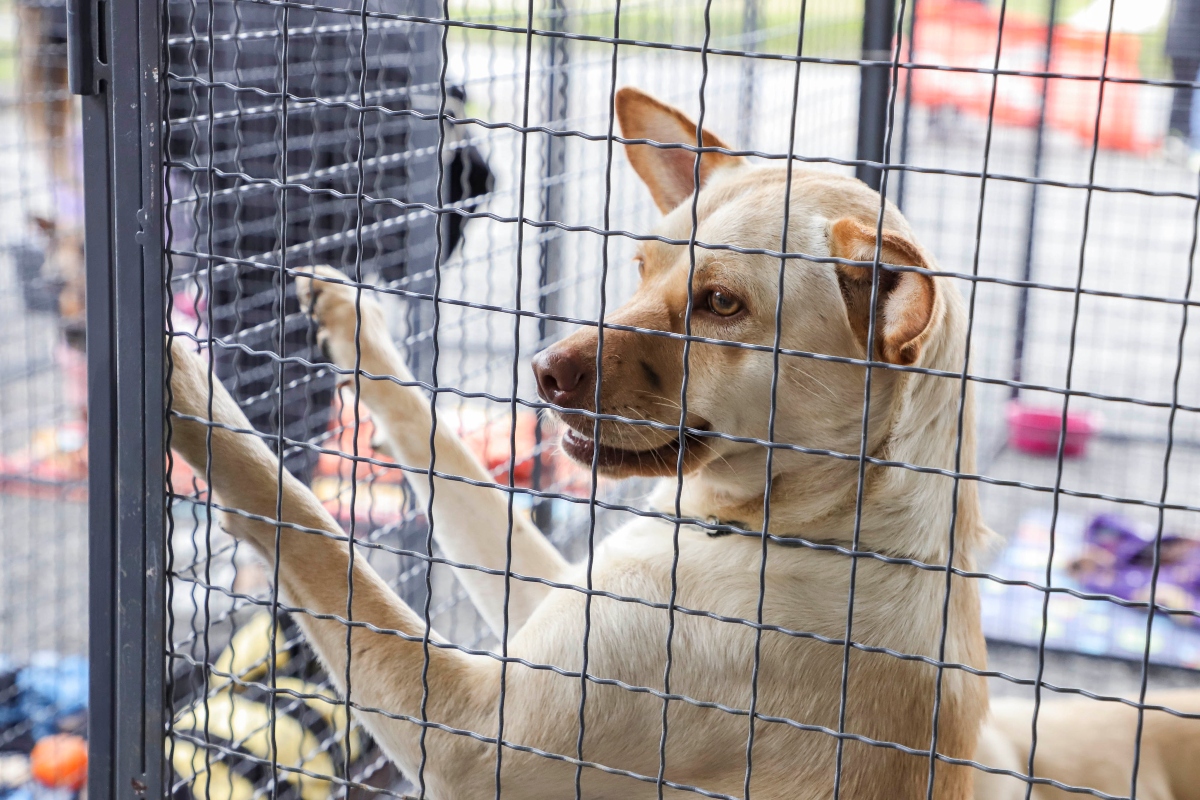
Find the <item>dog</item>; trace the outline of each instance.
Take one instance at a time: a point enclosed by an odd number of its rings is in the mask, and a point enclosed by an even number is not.
[[[1038,741],[1035,753],[1034,777],[1119,797],[1130,795],[1138,720],[1137,708],[1123,703],[1077,698],[1043,701],[1038,714]],[[1141,800],[1200,800],[1200,721],[1151,708],[1144,711],[1136,796]],[[1007,697],[992,703],[988,720],[981,733],[975,759],[983,765],[1026,776],[1032,736],[1033,702]],[[981,773],[976,779],[976,800],[1024,800],[1028,781],[1002,773]],[[1148,693],[1146,704],[1193,715],[1200,714],[1200,691],[1189,689]],[[1032,785],[1031,800],[1064,800],[1079,796],[1044,782]]]
[[[607,477],[656,476],[662,479],[640,516],[595,545],[591,564],[568,564],[528,518],[510,513],[506,494],[445,425],[436,426],[434,474],[410,475],[412,487],[431,506],[434,537],[454,569],[475,607],[505,646],[504,657],[464,651],[439,637],[359,558],[352,562],[346,536],[310,491],[285,471],[220,384],[211,387],[204,363],[176,338],[171,345],[171,446],[201,475],[208,474],[224,527],[278,566],[279,590],[342,692],[347,671],[357,717],[403,772],[433,798],[564,798],[626,798],[693,795],[696,788],[717,797],[826,798],[838,782],[842,798],[921,798],[970,799],[974,770],[952,761],[971,758],[987,705],[985,681],[956,665],[983,668],[986,659],[976,591],[969,580],[882,557],[972,570],[988,539],[974,483],[936,472],[974,470],[974,410],[971,388],[952,375],[963,370],[967,319],[962,298],[890,203],[877,238],[880,196],[857,180],[805,169],[788,167],[751,165],[706,130],[698,166],[694,151],[631,142],[625,151],[665,217],[636,256],[642,283],[627,304],[608,316],[598,360],[598,329],[584,327],[536,356],[538,393],[562,417],[565,453]],[[317,268],[296,283],[329,357],[342,371],[359,369],[360,395],[395,459],[420,470],[430,466],[431,410],[390,339],[380,306],[331,268]],[[615,96],[623,137],[672,145],[695,144],[698,126],[680,111],[627,87]],[[790,206],[786,248],[823,261],[789,260],[784,271],[780,346],[834,358],[780,357],[773,437],[809,450],[775,448],[769,506],[769,541],[762,538],[779,270],[785,202]],[[873,459],[923,465],[925,472],[869,462],[858,501],[859,454],[868,353],[878,362],[952,374],[875,368],[871,380],[865,453]],[[686,433],[679,437],[685,323],[693,335],[688,361]],[[695,206],[697,240],[767,253],[697,247],[687,247]],[[910,269],[878,271],[872,327],[872,259]],[[674,525],[677,462],[682,464],[681,525]],[[845,649],[853,561],[855,569],[851,648]],[[879,556],[846,557],[857,531],[859,550]],[[639,422],[596,421],[597,410]]]
[[[25,147],[40,163],[51,191],[53,209],[49,216],[29,215],[27,223],[41,241],[43,258],[38,268],[43,278],[57,293],[57,310],[64,339],[72,347],[83,351],[86,326],[82,164],[79,104],[68,88],[66,2],[30,2],[22,0],[15,5],[20,32],[17,59],[21,114],[25,130]]]
[[[32,216],[30,220],[39,232],[41,241],[42,261],[41,269],[44,279],[57,291],[56,308],[59,319],[59,327],[65,342],[78,351],[86,351],[86,279],[84,244],[84,233],[81,223],[70,221],[70,217],[64,213],[62,224],[50,217]]]

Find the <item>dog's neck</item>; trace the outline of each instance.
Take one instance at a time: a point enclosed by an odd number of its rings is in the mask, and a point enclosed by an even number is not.
[[[777,449],[773,459],[770,502],[765,504],[766,468],[761,447],[722,464],[720,473],[703,469],[686,477],[678,499],[682,517],[753,531],[761,531],[769,507],[769,534],[850,545],[858,528],[858,543],[862,549],[937,563],[947,560],[952,526],[955,533],[955,564],[971,564],[988,533],[979,512],[976,482],[967,479],[958,481],[905,468],[868,464],[860,501],[857,461],[825,457],[814,471],[812,457]],[[887,379],[896,381],[886,406],[873,415],[869,426],[880,433],[867,453],[870,458],[964,473],[975,472],[973,404],[969,387],[964,396],[961,381],[912,373],[893,373]],[[961,298],[952,294],[945,304],[941,335],[932,338],[920,366],[953,373],[962,370],[963,347]],[[667,478],[656,489],[650,501],[655,509],[674,514],[677,481]],[[965,399],[960,435],[959,418],[960,397]],[[797,466],[807,458],[803,473]]]

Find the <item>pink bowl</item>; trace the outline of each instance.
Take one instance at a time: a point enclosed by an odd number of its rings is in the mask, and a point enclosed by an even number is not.
[[[1032,454],[1053,456],[1057,454],[1062,422],[1062,409],[1027,406],[1019,401],[1011,401],[1006,409],[1010,444],[1017,449]],[[1066,433],[1063,449],[1065,456],[1076,457],[1084,454],[1089,440],[1098,428],[1095,416],[1089,413],[1068,411],[1066,422]]]

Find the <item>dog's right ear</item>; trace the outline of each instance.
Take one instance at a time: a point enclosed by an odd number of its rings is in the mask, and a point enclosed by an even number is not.
[[[932,326],[938,289],[930,276],[920,272],[880,269],[877,292],[874,356],[890,363],[911,367],[917,361]],[[871,267],[837,263],[836,270],[852,331],[861,344],[866,345],[870,321]],[[828,233],[831,256],[857,262],[873,262],[876,254],[877,240],[875,228],[848,216],[830,224]],[[928,266],[919,246],[894,231],[884,230],[879,263],[924,268]]]
[[[37,215],[30,215],[29,220],[44,234],[49,237],[53,237],[56,232],[57,226],[56,222],[50,218]]]
[[[617,92],[615,100],[616,112],[623,137],[630,139],[647,139],[666,144],[696,145],[696,124],[681,111],[631,87],[626,87]],[[658,207],[665,214],[693,195],[696,153],[692,150],[677,148],[662,148],[644,144],[626,145],[626,152],[634,169],[649,189]],[[702,187],[716,170],[741,163],[741,158],[721,153],[708,152],[701,154],[699,174]],[[705,129],[702,133],[703,146],[729,149],[728,145]]]

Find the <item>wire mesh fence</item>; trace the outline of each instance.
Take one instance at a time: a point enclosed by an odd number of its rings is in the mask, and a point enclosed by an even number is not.
[[[1097,797],[1143,797],[1183,759],[1150,748],[1200,749],[1197,698],[1156,690],[1193,685],[1200,652],[1196,605],[1200,413],[1194,274],[1200,180],[1164,148],[1173,107],[1196,77],[1167,78],[1155,35],[1131,32],[1120,4],[918,2],[740,2],[375,4],[171,1],[160,5],[155,77],[161,114],[161,252],[170,349],[166,358],[166,470],[164,792],[207,798],[366,796],[971,796],[1037,796],[1050,785]],[[1062,750],[1100,730],[1113,737],[1089,745],[1108,771]],[[1081,667],[1058,650],[1103,656],[1105,668]],[[978,740],[988,689],[999,701]],[[868,178],[896,208],[846,178]]]

